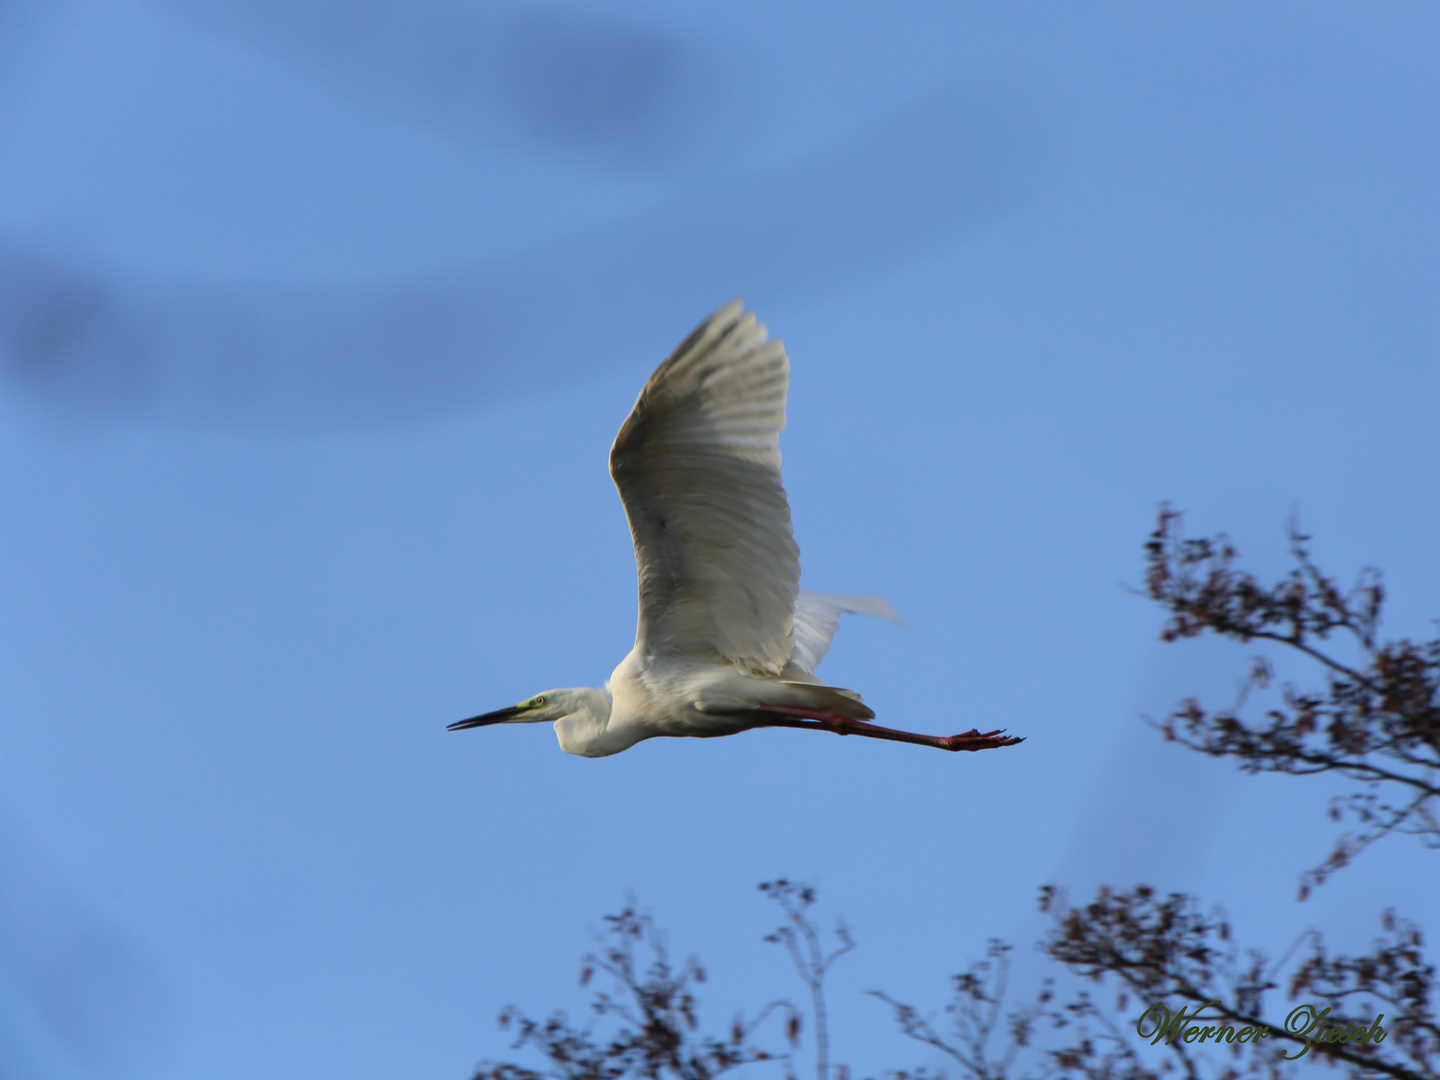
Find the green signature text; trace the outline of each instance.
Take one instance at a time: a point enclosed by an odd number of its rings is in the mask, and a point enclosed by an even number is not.
[[[1225,1023],[1205,1022],[1201,1015],[1205,1009],[1221,1004],[1217,999],[1201,1005],[1188,1015],[1184,1007],[1173,1013],[1164,1005],[1155,1005],[1143,1012],[1136,1025],[1137,1034],[1156,1045],[1163,1039],[1168,1046],[1180,1041],[1184,1043],[1248,1043],[1280,1034],[1262,1024],[1237,1027]],[[1332,1008],[1317,1011],[1313,1005],[1305,1004],[1294,1008],[1284,1020],[1284,1033],[1294,1039],[1304,1040],[1304,1047],[1294,1053],[1281,1052],[1281,1057],[1288,1060],[1303,1057],[1314,1043],[1380,1043],[1387,1035],[1380,1024],[1385,1014],[1380,1014],[1368,1025],[1355,1021],[1324,1026]]]

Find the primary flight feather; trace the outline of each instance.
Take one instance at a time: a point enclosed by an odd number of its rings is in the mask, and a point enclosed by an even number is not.
[[[784,427],[789,365],[784,349],[737,299],[716,312],[691,334],[649,378],[611,448],[610,469],[631,526],[639,583],[639,613],[635,645],[603,689],[571,688],[546,691],[514,706],[449,725],[454,731],[493,724],[553,721],[562,750],[589,757],[613,755],[651,736],[721,736],[759,727],[797,727],[921,744],[949,750],[979,750],[1018,743],[998,731],[941,737],[894,730],[868,723],[875,715],[853,691],[825,685],[813,674],[846,612],[896,619],[888,604],[880,598],[809,593],[799,589],[799,553],[781,480],[779,434]]]

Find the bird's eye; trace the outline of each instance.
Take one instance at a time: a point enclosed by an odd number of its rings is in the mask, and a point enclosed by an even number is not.
[[[537,706],[542,706],[545,704],[545,700],[544,696],[539,696],[534,699],[533,704]]]

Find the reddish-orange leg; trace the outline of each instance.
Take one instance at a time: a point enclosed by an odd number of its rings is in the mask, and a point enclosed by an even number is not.
[[[975,751],[1013,745],[1025,740],[1021,738],[1005,736],[1002,729],[981,734],[977,729],[951,736],[933,736],[886,728],[839,714],[806,710],[767,704],[761,710],[766,716],[766,725],[830,731],[843,735],[856,735],[928,746],[950,751]]]

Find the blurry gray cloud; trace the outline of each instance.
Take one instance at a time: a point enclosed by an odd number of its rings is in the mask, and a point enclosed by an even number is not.
[[[91,909],[64,877],[5,815],[0,814],[0,1002],[9,1007],[0,1009],[0,1076],[59,1076],[77,1069],[83,1075],[130,1075],[155,1061],[157,1051],[166,1043],[168,1033],[157,975],[126,939]]]
[[[733,105],[744,74],[718,55],[665,29],[606,14],[532,5],[515,7],[426,0],[403,4],[374,0],[164,0],[170,9],[244,34],[362,101],[467,140],[490,143],[501,140],[611,168],[647,170],[684,167],[718,141],[726,104]]]
[[[361,422],[402,418],[465,407],[508,388],[568,376],[663,346],[688,324],[737,293],[767,310],[814,301],[874,277],[1005,214],[1030,199],[1055,171],[1055,141],[1044,113],[1000,97],[956,88],[894,113],[807,157],[716,182],[654,215],[481,264],[393,284],[324,287],[232,286],[142,279],[76,254],[35,248],[0,236],[0,362],[9,381],[51,406],[94,414],[232,423]]]
[[[1244,781],[1237,772],[1183,750],[1144,725],[1142,716],[1158,720],[1168,716],[1178,703],[1191,695],[1212,703],[1233,702],[1240,686],[1239,677],[1248,667],[1250,652],[1226,641],[1198,639],[1178,645],[1153,644],[1137,688],[1135,718],[1123,726],[1108,759],[1096,775],[1086,806],[1073,820],[1070,850],[1061,877],[1084,889],[1107,882],[1123,887],[1144,882],[1164,888],[1192,888],[1194,877],[1224,825],[1224,808]]]

